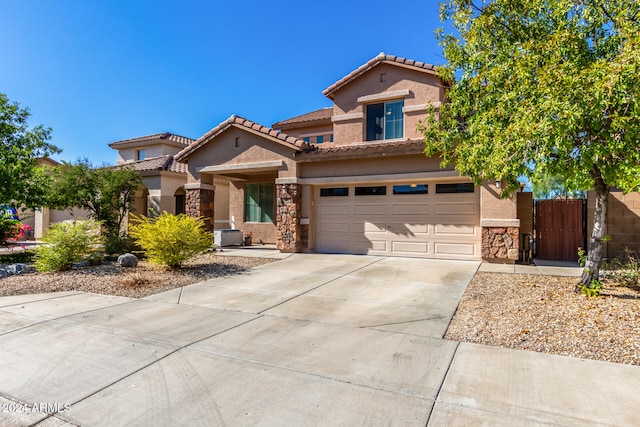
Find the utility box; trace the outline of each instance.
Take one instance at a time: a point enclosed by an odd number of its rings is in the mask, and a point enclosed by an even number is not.
[[[243,234],[241,230],[235,229],[222,229],[218,230],[214,230],[214,242],[217,247],[222,247],[227,246],[238,245],[238,246],[243,244]]]

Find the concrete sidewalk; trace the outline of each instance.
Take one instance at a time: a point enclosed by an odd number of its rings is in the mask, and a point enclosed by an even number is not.
[[[409,425],[423,426],[514,425],[640,425],[639,367],[442,340],[459,299],[480,263],[339,255],[296,254],[238,276],[219,278],[139,300],[75,292],[0,298],[0,425],[81,426],[148,425]],[[593,397],[603,400],[593,405]]]

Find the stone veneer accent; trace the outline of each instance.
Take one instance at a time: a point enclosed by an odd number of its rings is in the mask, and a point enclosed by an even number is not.
[[[205,229],[208,231],[213,231],[214,219],[214,191],[207,189],[186,189],[185,192],[186,215],[193,217],[202,217],[205,222]]]
[[[513,261],[519,258],[519,227],[482,227],[482,258],[489,260],[508,260]]]
[[[276,184],[277,203],[276,226],[277,249],[283,252],[299,252],[302,246],[300,225],[301,209],[301,202],[300,198],[301,192],[301,184]]]

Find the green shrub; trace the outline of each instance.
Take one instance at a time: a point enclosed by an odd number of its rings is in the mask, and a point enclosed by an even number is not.
[[[580,291],[588,297],[595,297],[599,296],[603,288],[603,283],[599,280],[595,279],[591,281],[590,286],[582,285],[579,286]]]
[[[35,252],[32,250],[26,250],[22,251],[17,251],[6,253],[0,254],[0,264],[26,263],[32,262],[35,255]]]
[[[127,235],[111,234],[107,234],[105,238],[105,253],[109,255],[120,255],[126,253],[131,253],[140,251],[141,249],[136,243],[134,239]]]
[[[183,262],[213,246],[213,235],[204,230],[204,221],[200,218],[189,217],[184,214],[174,215],[165,212],[155,218],[150,218],[143,216],[133,218],[139,223],[130,225],[129,233],[146,253],[148,260],[153,263],[174,268],[180,267]]]
[[[35,266],[38,271],[61,271],[70,269],[74,262],[95,258],[97,253],[102,250],[103,238],[100,232],[100,223],[93,220],[77,220],[75,221],[66,221],[52,225],[48,230],[46,236],[41,239],[45,243],[37,249],[35,260]]]

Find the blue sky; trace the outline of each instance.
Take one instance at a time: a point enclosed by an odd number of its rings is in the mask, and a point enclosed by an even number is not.
[[[42,124],[53,129],[51,142],[64,150],[54,159],[70,161],[86,156],[96,165],[116,163],[117,153],[106,145],[114,141],[167,131],[196,139],[233,113],[265,125],[331,105],[321,91],[381,52],[436,64],[444,61],[433,31],[442,25],[438,19],[438,2],[402,0],[388,1],[241,1],[229,2],[182,0],[130,0],[126,1],[48,0],[13,1],[1,0],[2,12],[0,31],[0,91],[31,110],[30,125]]]

